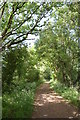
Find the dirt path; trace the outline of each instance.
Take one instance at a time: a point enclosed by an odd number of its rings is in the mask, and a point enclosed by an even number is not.
[[[78,111],[74,106],[69,104],[68,101],[65,100],[60,96],[52,90],[51,91],[49,84],[47,83],[45,83],[41,85],[38,89],[35,96],[34,110],[32,116],[32,118],[74,118],[78,116]]]

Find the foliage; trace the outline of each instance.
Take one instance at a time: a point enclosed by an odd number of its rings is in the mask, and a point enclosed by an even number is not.
[[[3,116],[4,118],[9,117],[13,118],[15,116],[16,118],[20,118],[31,117],[32,112],[33,110],[34,94],[37,86],[41,84],[42,82],[40,76],[41,76],[49,80],[52,78],[53,80],[51,84],[52,88],[57,92],[58,92],[65,98],[69,100],[73,103],[78,106],[78,94],[77,90],[79,86],[79,74],[78,70],[79,62],[78,64],[79,59],[78,57],[79,53],[78,44],[78,20],[77,22],[78,14],[78,3],[72,4],[57,3],[51,2],[53,3],[43,2],[38,3],[36,2],[32,2],[26,1],[28,2],[3,2],[0,6],[1,12],[1,29],[0,27],[1,35],[0,40],[3,42],[2,47],[0,50],[4,50],[2,54],[3,54],[2,66],[3,98]],[[38,32],[40,36],[40,40],[37,41],[35,49],[27,49],[27,48],[24,41],[25,41],[29,33],[30,34],[36,34],[34,33]],[[51,21],[48,19],[51,18]],[[76,88],[73,87],[76,86]]]
[[[21,80],[15,88],[14,86],[14,90],[10,93],[6,92],[3,94],[3,99],[2,104],[3,102],[3,108],[2,110],[3,114],[3,118],[15,118],[13,117],[17,118],[21,118],[19,119],[24,118],[30,118],[32,114],[33,110],[34,97],[34,93],[35,93],[37,87],[42,83],[44,82],[42,80],[35,82],[25,82],[23,79],[22,82]]]
[[[9,81],[13,79],[13,74],[15,70],[16,66],[16,58],[15,54],[13,50],[9,51],[11,52],[5,53],[4,53],[3,58],[3,62],[2,66],[3,64],[2,71],[2,76],[3,82],[5,85],[5,81],[9,86],[11,82]]]
[[[40,3],[34,2],[30,2],[29,0],[26,2],[0,2],[1,16],[0,15],[1,21],[1,28],[0,28],[2,32],[1,33],[1,37],[2,35],[1,39],[3,42],[2,50],[3,50],[7,47],[8,48],[15,44],[15,45],[21,43],[26,40],[26,39],[29,33],[30,34],[31,34],[35,32],[40,29],[39,27],[41,26],[40,23],[42,19],[46,17],[46,14],[50,12],[51,11],[54,4],[55,3],[49,4],[51,3],[41,2]],[[45,25],[45,23],[42,24]]]
[[[46,67],[46,69],[43,74],[44,75],[44,79],[48,80],[52,79],[51,78],[50,68],[48,67]]]
[[[54,18],[55,23],[52,22],[47,25],[43,31],[41,31],[40,36],[40,40],[36,43],[36,47],[38,55],[40,59],[40,60],[45,59],[45,60],[50,62],[50,67],[52,71],[54,71],[55,76],[56,74],[55,79],[56,79],[68,86],[73,85],[77,85],[79,79],[78,78],[78,48],[77,35],[77,31],[75,30],[75,26],[77,27],[78,24],[77,21],[78,12],[74,11],[72,12],[67,5],[62,5],[64,6],[59,7],[59,9],[55,8],[55,10],[56,16],[53,11],[52,15]],[[73,21],[72,16],[74,15],[75,21],[73,25]]]
[[[76,87],[75,88],[71,87],[68,87],[63,84],[62,84],[58,81],[57,80],[53,81],[53,79],[50,83],[51,88],[54,90],[55,90],[55,92],[59,93],[59,94],[73,104],[78,107],[79,107],[79,102],[80,104],[79,100],[79,96],[80,92],[79,94]]]
[[[7,118],[7,117],[11,118],[15,118],[13,117],[18,118],[26,118],[31,116],[33,109],[33,104],[34,98],[33,100],[34,96],[34,91],[36,88],[36,83],[32,82],[34,83],[30,83],[24,84],[24,87],[23,84],[20,84],[19,87],[15,88],[13,92],[11,94],[5,93],[3,96],[3,118]],[[26,88],[27,86],[27,90]]]
[[[3,79],[2,77],[3,81],[3,118],[9,117],[7,118],[24,118],[31,117],[32,111],[33,111],[34,95],[36,89],[42,82],[39,77],[39,71],[36,66],[37,62],[37,57],[34,50],[27,50],[26,46],[17,46],[14,50],[14,48],[9,50],[5,52],[3,52],[3,73],[2,71]],[[12,111],[14,113],[11,115]]]
[[[34,55],[32,51],[28,52],[26,47],[24,46],[25,47],[21,47],[14,49],[12,49],[3,54],[3,63],[2,74],[3,78],[2,76],[3,82],[3,92],[9,89],[10,90],[12,86],[12,84],[17,86],[18,82],[24,79],[24,80],[29,81],[33,81],[31,82],[39,80],[39,70],[36,68],[35,67],[37,61],[35,60],[38,59]]]

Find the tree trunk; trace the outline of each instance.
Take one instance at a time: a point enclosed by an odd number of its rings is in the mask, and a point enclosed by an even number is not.
[[[78,45],[79,49],[78,54],[78,75],[77,79],[79,84],[77,85],[79,86],[78,91],[80,94],[80,2],[78,2]],[[80,95],[78,101],[79,99],[78,103],[79,101],[78,107],[79,105],[79,113],[80,111]]]

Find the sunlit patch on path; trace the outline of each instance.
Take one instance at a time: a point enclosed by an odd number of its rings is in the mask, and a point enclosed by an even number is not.
[[[72,105],[67,102],[69,101],[62,99],[64,98],[60,96],[52,90],[50,88],[48,83],[45,83],[41,85],[37,91],[35,97],[34,110],[32,116],[32,118],[73,118],[78,117],[78,112],[77,108],[76,108]]]

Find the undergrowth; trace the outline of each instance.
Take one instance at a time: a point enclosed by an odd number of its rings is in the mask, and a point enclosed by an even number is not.
[[[51,88],[61,95],[62,97],[66,99],[71,103],[78,107],[79,107],[79,96],[80,94],[78,92],[76,86],[75,88],[73,87],[67,87],[63,84],[62,84],[56,80],[54,81],[50,81],[50,84]]]
[[[6,92],[7,93],[3,94],[3,101],[2,99],[3,104],[3,108],[2,110],[3,114],[3,118],[30,118],[32,114],[33,110],[34,96],[34,92],[35,94],[36,88],[43,82],[41,81],[37,81],[39,82],[35,82],[29,83],[31,82],[24,84],[25,83],[20,83],[19,86],[16,87],[10,94]]]

